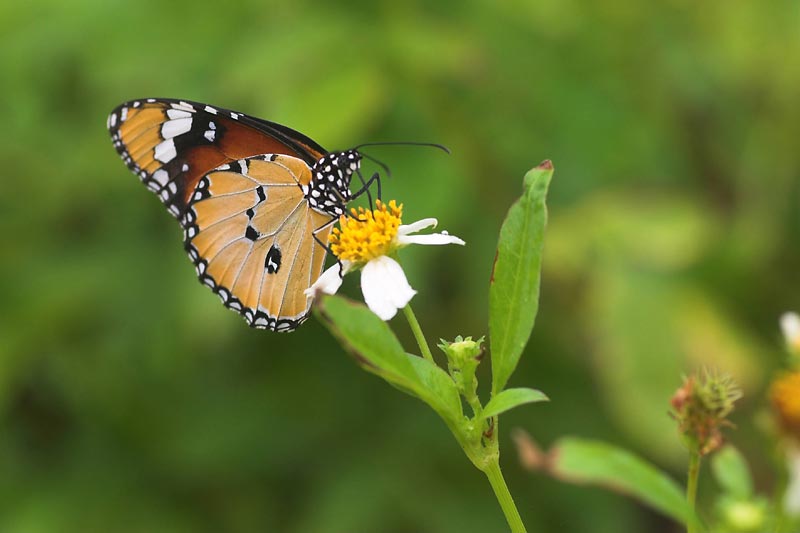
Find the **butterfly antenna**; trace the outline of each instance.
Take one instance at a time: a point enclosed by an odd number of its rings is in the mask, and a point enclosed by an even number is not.
[[[384,163],[380,161],[375,158],[364,153],[360,153],[362,157],[363,157],[372,161],[380,166],[386,173],[387,177],[391,177],[391,172],[388,166]],[[353,149],[357,149],[359,147],[357,147]]]
[[[441,150],[450,155],[450,150],[446,147],[442,145],[434,143],[420,142],[415,142],[411,141],[407,142],[402,141],[400,142],[378,142],[364,143],[360,145],[354,147],[353,149],[358,149],[365,146],[385,146],[398,145],[419,146],[423,146],[436,148]]]

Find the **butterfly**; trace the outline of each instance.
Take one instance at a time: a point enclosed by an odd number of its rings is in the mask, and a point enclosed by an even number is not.
[[[328,236],[335,221],[346,212],[346,205],[377,181],[380,198],[380,180],[377,172],[367,181],[360,173],[362,155],[357,149],[329,152],[308,137],[287,127],[241,113],[190,101],[152,98],[128,101],[113,109],[106,122],[114,146],[127,167],[158,197],[183,228],[185,248],[201,282],[219,296],[225,306],[241,314],[251,327],[283,332],[294,330],[308,318],[312,300],[303,293],[320,275],[324,267]],[[362,188],[351,194],[350,183],[354,173],[361,179]]]

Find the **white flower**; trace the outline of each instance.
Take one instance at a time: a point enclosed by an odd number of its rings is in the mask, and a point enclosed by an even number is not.
[[[311,298],[319,291],[329,294],[336,294],[342,283],[342,277],[352,270],[362,268],[361,287],[365,302],[370,309],[383,320],[388,320],[395,316],[397,310],[405,307],[417,292],[410,286],[400,264],[390,256],[398,249],[412,244],[431,245],[457,244],[464,245],[464,241],[445,232],[419,235],[414,233],[437,225],[437,219],[427,218],[408,225],[400,225],[402,208],[391,201],[388,205],[378,201],[375,211],[358,210],[353,217],[340,219],[340,229],[335,229],[330,237],[331,248],[340,261],[328,269],[304,293]]]
[[[791,351],[800,354],[800,317],[797,313],[791,312],[786,312],[781,316],[780,321],[781,328],[786,341],[787,345]]]

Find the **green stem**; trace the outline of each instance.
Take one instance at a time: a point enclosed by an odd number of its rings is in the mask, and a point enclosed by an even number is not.
[[[482,406],[478,397],[474,394],[470,395],[464,397],[473,412],[473,417],[477,420],[481,420]]]
[[[512,533],[526,533],[525,527],[501,472],[498,459],[493,459],[484,471],[494,491],[496,497],[503,511]]]
[[[429,361],[435,364],[431,351],[415,315],[409,304],[407,304],[403,309],[404,314],[414,335],[423,357]]]
[[[776,487],[773,492],[773,499],[772,506],[774,510],[774,529],[775,533],[783,533],[786,529],[788,520],[784,508],[784,501],[789,481],[789,473],[786,461],[787,454],[785,446],[779,446],[775,454],[776,469],[778,473],[776,483]]]
[[[688,472],[687,491],[687,501],[692,515],[687,525],[687,533],[698,533],[697,524],[693,518],[696,514],[696,498],[701,459],[700,454],[696,451],[690,451],[690,455]]]

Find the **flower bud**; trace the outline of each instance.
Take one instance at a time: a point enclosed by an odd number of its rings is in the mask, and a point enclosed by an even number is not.
[[[443,341],[437,346],[447,355],[449,373],[455,382],[460,393],[467,398],[472,397],[476,394],[477,382],[475,375],[476,370],[482,358],[484,350],[482,345],[485,337],[475,340],[470,337],[463,338],[458,335],[453,342]]]
[[[671,416],[678,422],[679,430],[687,446],[701,455],[706,455],[721,447],[724,442],[721,428],[727,425],[731,425],[727,418],[733,410],[735,401],[742,397],[740,387],[728,376],[723,374],[713,374],[707,371],[700,376],[691,376],[684,378],[683,384],[673,396],[670,402],[672,407]]]

